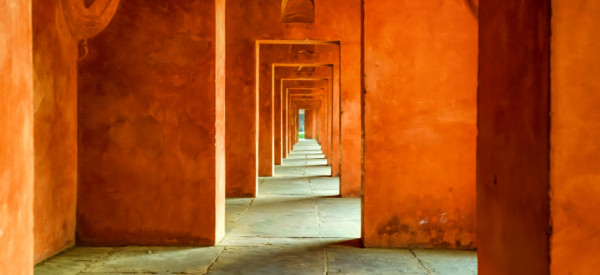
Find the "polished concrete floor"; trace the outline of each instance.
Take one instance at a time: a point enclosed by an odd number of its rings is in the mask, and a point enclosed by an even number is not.
[[[455,251],[408,249],[360,249],[360,199],[339,198],[339,178],[330,177],[331,170],[315,140],[301,140],[283,163],[275,168],[275,177],[259,178],[259,196],[254,199],[228,199],[226,207],[226,237],[215,247],[196,248],[174,247],[128,247],[106,248],[75,247],[35,267],[35,274],[240,274],[465,274],[476,274],[476,253],[471,251]]]

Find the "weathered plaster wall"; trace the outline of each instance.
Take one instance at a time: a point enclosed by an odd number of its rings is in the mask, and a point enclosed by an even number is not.
[[[35,167],[34,238],[35,264],[75,244],[77,176],[77,60],[78,56],[77,43],[70,32],[66,23],[58,0],[34,0],[32,9],[33,19],[34,118]]]
[[[344,137],[342,141],[342,185],[347,186],[349,193],[360,194],[360,160],[360,124],[356,125],[360,118],[360,36],[361,0],[348,1],[336,0],[317,2],[315,7],[315,24],[293,23],[287,24],[281,23],[281,1],[262,0],[254,1],[233,0],[227,2],[227,91],[236,91],[227,93],[227,146],[227,187],[237,185],[252,187],[256,185],[256,162],[252,159],[256,157],[255,108],[255,41],[259,39],[291,39],[340,40],[342,44],[341,60],[342,102],[342,132]],[[240,196],[249,192],[241,190]]]
[[[215,43],[222,43],[222,33],[216,40],[215,25],[215,9],[222,11],[221,2],[215,8],[215,1],[192,1],[129,0],[122,2],[112,22],[104,32],[89,41],[90,54],[79,65],[79,166],[78,243],[85,245],[121,245],[128,244],[161,245],[178,244],[213,245],[222,234],[222,226],[216,224],[223,212],[222,189],[216,181],[223,179],[217,171],[221,171],[223,156],[219,156],[223,132],[217,132],[215,128],[223,123],[222,82],[223,72],[216,61],[223,62],[222,50],[215,49]],[[217,30],[222,30],[223,25],[217,25]]]
[[[550,261],[552,274],[595,274],[600,268],[600,258],[598,254],[600,247],[600,222],[594,216],[600,208],[600,111],[600,54],[598,54],[600,31],[600,2],[580,0],[552,0],[551,80],[551,137],[550,188],[552,229]]]
[[[316,124],[314,120],[316,116],[313,116],[313,110],[309,109],[308,109],[306,110],[305,111],[305,138],[308,139],[314,139],[315,135],[315,132]]]
[[[365,72],[365,115],[363,230],[364,245],[370,247],[405,247],[476,248],[475,160],[477,65],[477,21],[464,1],[409,1],[382,0],[365,2],[364,36]]]
[[[549,69],[550,1],[489,0],[480,2],[479,45],[480,49],[479,64],[477,176],[478,264],[479,274],[549,274],[549,267],[549,175],[549,101],[550,89]]]
[[[31,2],[24,0],[0,1],[0,4],[0,39],[0,92],[2,99],[0,103],[0,167],[0,242],[0,274],[33,274],[33,200],[34,164],[33,141],[33,104],[32,49]]]

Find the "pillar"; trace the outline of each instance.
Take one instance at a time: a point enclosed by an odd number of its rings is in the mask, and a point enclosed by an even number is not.
[[[131,0],[122,2],[110,26],[97,36],[89,40],[89,55],[79,63],[79,202],[77,212],[78,242],[83,245],[215,245],[224,234],[224,57],[224,0],[198,1],[189,0],[165,3],[164,1]]]
[[[33,138],[33,115],[32,30],[31,1],[22,0],[0,1],[0,12],[3,16],[0,19],[0,86],[2,90],[2,99],[0,103],[0,167],[0,244],[0,274],[33,274],[33,195],[34,167]]]
[[[478,233],[480,237],[478,250],[479,272],[483,274],[548,274],[549,260],[549,175],[549,69],[550,1],[482,1],[480,8],[480,43],[478,109],[477,191]]]
[[[480,7],[480,42],[478,170],[477,179],[478,190],[479,274],[594,274],[600,266],[596,253],[600,248],[600,223],[588,216],[599,207],[600,187],[596,184],[600,178],[600,157],[596,154],[600,148],[600,112],[597,107],[600,103],[600,82],[597,78],[600,58],[595,50],[600,22],[596,15],[600,10],[600,4],[592,1],[483,1]]]
[[[364,165],[363,240],[366,247],[407,247],[476,249],[476,200],[475,177],[477,62],[477,20],[465,1],[407,1],[382,0],[378,1],[364,1]]]
[[[38,263],[75,244],[77,189],[77,156],[78,152],[77,137],[78,132],[77,121],[77,63],[79,58],[85,58],[86,51],[85,40],[97,34],[107,26],[116,12],[119,0],[97,0],[93,9],[87,9],[83,1],[69,0],[33,0],[32,5],[33,22],[34,120],[35,174],[34,187],[35,196],[34,207],[34,262]]]

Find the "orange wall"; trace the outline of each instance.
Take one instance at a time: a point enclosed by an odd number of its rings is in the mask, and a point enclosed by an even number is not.
[[[364,33],[365,115],[363,230],[364,245],[370,247],[476,248],[475,160],[477,65],[477,21],[464,1],[449,1],[445,0],[417,1],[380,0],[365,2]]]
[[[223,219],[223,187],[216,181],[222,181],[222,132],[217,132],[216,127],[223,124],[223,77],[222,64],[215,61],[223,62],[222,49],[217,50],[215,44],[222,44],[222,33],[215,35],[215,2],[189,0],[170,2],[155,0],[130,0],[122,2],[113,20],[106,30],[89,41],[90,54],[79,65],[79,142],[78,243],[85,245],[124,245],[128,244],[159,245],[178,244],[211,245],[218,241],[223,229],[217,221]],[[222,2],[217,1],[219,9],[222,13]],[[222,22],[216,28],[223,29]]]
[[[548,274],[549,260],[549,194],[549,104],[550,86],[549,71],[550,1],[491,0],[481,1],[480,10],[478,121],[477,178],[478,260],[479,274]]]
[[[314,122],[313,110],[308,109],[306,110],[305,111],[305,138],[308,139],[314,139],[315,133],[314,135],[315,131],[314,127],[317,125],[314,125],[315,120]]]
[[[286,24],[281,23],[281,1],[261,0],[256,1],[232,0],[227,2],[227,91],[236,91],[227,93],[227,176],[227,186],[239,185],[252,187],[256,185],[256,162],[252,159],[256,156],[255,109],[255,40],[260,39],[293,39],[340,40],[343,46],[341,50],[341,62],[344,64],[341,69],[342,125],[343,130],[342,149],[342,183],[355,193],[360,194],[360,163],[361,159],[360,146],[360,125],[355,125],[360,119],[360,34],[361,0],[344,1],[340,0],[321,1],[316,3],[315,24],[294,23]]]
[[[20,0],[0,1],[0,4],[0,68],[0,94],[2,98],[0,104],[0,160],[0,274],[32,274],[33,260],[33,184],[34,178],[33,129],[33,108],[32,47],[31,6],[30,1]]]
[[[77,43],[69,31],[57,0],[33,0],[33,43],[34,89],[34,131],[35,165],[34,236],[35,264],[59,252],[75,243],[77,175],[77,60],[78,56]]]
[[[551,239],[551,274],[596,274],[600,268],[600,258],[598,254],[600,247],[600,221],[594,217],[600,208],[600,80],[600,55],[597,50],[600,45],[600,17],[600,2],[581,0],[553,0],[552,5],[551,103],[551,172],[550,176],[551,216],[553,232]]]

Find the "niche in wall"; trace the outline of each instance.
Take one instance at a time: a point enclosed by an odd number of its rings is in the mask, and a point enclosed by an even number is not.
[[[282,0],[282,23],[313,23],[315,16],[315,8],[313,0]]]

